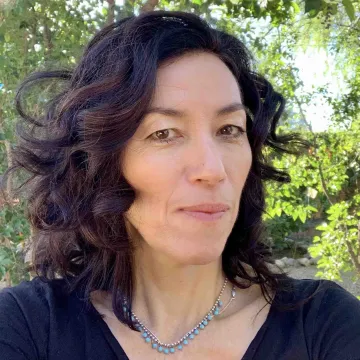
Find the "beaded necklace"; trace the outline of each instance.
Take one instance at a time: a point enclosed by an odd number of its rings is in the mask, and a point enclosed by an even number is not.
[[[132,311],[131,314],[131,320],[135,323],[135,327],[139,330],[145,342],[149,344],[153,349],[161,353],[168,354],[173,354],[177,351],[183,350],[184,346],[188,345],[190,341],[195,339],[196,335],[199,335],[201,330],[204,330],[211,320],[215,317],[221,314],[230,304],[234,299],[236,294],[235,290],[235,286],[232,287],[231,293],[231,297],[227,304],[223,308],[223,302],[220,300],[225,288],[228,281],[225,277],[224,283],[221,289],[220,293],[213,306],[200,322],[192,329],[184,335],[181,339],[176,342],[172,343],[164,343],[159,340],[157,336],[146,327]],[[124,311],[127,311],[127,307],[124,305]]]

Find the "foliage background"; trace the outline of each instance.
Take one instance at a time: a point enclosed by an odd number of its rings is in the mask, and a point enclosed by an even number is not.
[[[273,183],[267,183],[267,211],[264,215],[268,230],[268,240],[275,254],[290,252],[298,256],[304,255],[296,250],[299,242],[307,244],[309,255],[318,259],[318,276],[339,281],[344,271],[352,271],[356,276],[360,275],[360,142],[360,64],[358,52],[360,41],[360,0],[154,0],[128,0],[117,3],[113,0],[96,1],[92,0],[0,0],[0,175],[11,165],[11,149],[15,142],[15,123],[18,115],[14,112],[14,94],[22,79],[32,71],[45,69],[72,68],[81,54],[84,46],[100,28],[126,16],[156,9],[192,11],[207,19],[212,25],[231,33],[240,38],[254,54],[256,70],[265,75],[287,99],[287,106],[278,132],[299,131],[313,146],[300,157],[288,156],[280,157],[270,152],[266,154],[277,167],[287,169],[291,174],[292,182],[281,186]],[[2,194],[0,198],[0,277],[10,285],[31,277],[26,267],[28,250],[31,245],[31,230],[26,219],[25,204],[13,193],[18,179],[2,176]],[[322,49],[336,58],[336,69],[330,69],[345,78],[346,91],[337,97],[325,86],[306,91],[295,64],[296,54],[309,48]],[[327,132],[314,132],[305,114],[307,108],[316,97],[321,97],[333,110]],[[48,98],[57,91],[55,84],[45,83],[40,86],[36,96],[26,99],[26,106],[33,115],[40,114]]]

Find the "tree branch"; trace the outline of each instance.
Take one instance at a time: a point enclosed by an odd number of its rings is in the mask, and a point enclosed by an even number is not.
[[[314,155],[318,163],[318,166],[319,174],[323,190],[326,197],[330,204],[333,205],[333,203],[330,197],[330,195],[328,191],[324,177],[323,170],[321,164],[320,159],[317,153],[317,145],[316,136],[312,128],[312,125],[307,120],[304,112],[303,111],[301,102],[299,100],[295,94],[294,98],[299,108],[300,113],[303,120],[307,127],[312,134],[314,138],[313,142],[314,148]]]
[[[145,4],[141,7],[140,12],[141,13],[152,11],[153,11],[158,4],[159,2],[159,0],[147,0]]]
[[[11,174],[7,176],[6,183],[6,191],[7,201],[10,203],[12,203],[12,176]],[[8,168],[12,167],[13,163],[12,158],[12,154],[11,145],[9,140],[4,140],[4,144],[6,149],[7,159],[7,164]]]
[[[114,23],[115,15],[115,0],[107,0],[108,6],[108,11],[106,24],[109,25],[113,23]]]
[[[52,38],[51,37],[51,33],[50,29],[48,25],[48,19],[45,15],[44,20],[44,31],[43,35],[45,48],[45,53],[47,56],[52,54],[51,53],[53,48]]]
[[[350,257],[354,267],[360,276],[360,256],[357,257],[354,250],[353,245],[347,240],[348,230],[346,223],[345,224],[344,226],[345,230],[345,244],[349,253]],[[359,220],[358,227],[358,241],[360,241],[360,222]]]
[[[358,254],[357,261],[360,265],[360,221],[359,219],[358,226],[358,238],[357,240],[358,244]]]

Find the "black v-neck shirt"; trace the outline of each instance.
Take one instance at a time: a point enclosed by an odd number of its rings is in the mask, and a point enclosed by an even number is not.
[[[88,308],[80,292],[74,292],[67,296],[64,290],[66,281],[59,279],[46,283],[35,277],[32,281],[24,282],[12,288],[3,289],[0,293],[0,360],[129,360],[127,356],[96,309],[91,304]],[[302,280],[290,279],[293,290],[289,292],[277,292],[276,300],[289,304],[306,298],[318,290],[310,300],[295,310],[281,311],[271,305],[266,321],[258,332],[241,360],[360,360],[360,301],[333,281],[304,279]],[[149,349],[149,360],[153,350]]]

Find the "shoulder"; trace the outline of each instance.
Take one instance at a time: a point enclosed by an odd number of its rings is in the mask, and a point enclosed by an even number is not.
[[[69,309],[74,310],[74,304],[80,303],[73,300],[73,296],[69,296],[69,282],[63,279],[44,280],[36,276],[32,281],[24,281],[13,287],[5,288],[0,291],[0,332],[11,329],[16,329],[19,331],[26,329],[30,334],[33,333],[38,337],[46,336],[48,327],[49,329],[50,318],[55,318],[55,315],[65,314]]]
[[[59,279],[47,281],[43,280],[36,276],[32,281],[24,281],[13,287],[5,288],[0,291],[0,323],[4,326],[14,325],[19,326],[20,322],[23,325],[30,324],[26,326],[30,329],[36,329],[35,325],[44,328],[48,321],[50,314],[56,309],[63,308],[68,301],[67,291],[67,284],[65,280]],[[18,324],[11,324],[15,322]]]
[[[360,302],[357,298],[335,282],[330,280],[298,279],[290,278],[286,280],[286,284],[277,296],[276,299],[280,306],[293,306],[304,311],[311,311],[313,316],[314,313],[334,315],[340,310],[343,313],[354,312],[354,315],[360,316]]]
[[[64,280],[53,280],[46,283],[37,277],[30,281],[24,281],[18,285],[10,288],[5,288],[0,291],[0,351],[5,359],[24,359],[24,355],[28,359],[38,359],[46,357],[48,338],[49,338],[50,320],[53,316],[55,309],[59,309],[65,302],[66,296],[64,290],[66,288]]]
[[[360,301],[353,295],[333,281],[328,280],[296,279],[290,279],[289,291],[283,292],[281,298],[288,304],[298,304],[297,309],[292,317],[289,313],[287,316],[294,319],[294,326],[299,325],[303,330],[308,345],[311,350],[312,358],[321,359],[337,359],[352,360],[359,359],[358,352],[360,345]]]
[[[327,280],[324,284],[324,290],[321,296],[321,301],[316,314],[314,329],[317,335],[314,339],[314,355],[321,359],[329,359],[334,360],[338,359],[351,360],[359,359],[360,337],[360,302],[357,298],[335,283]]]
[[[320,279],[298,279],[290,277],[281,280],[281,284],[279,293],[276,297],[283,302],[290,302],[298,300],[302,300],[308,297],[312,299],[318,300],[322,298],[323,296],[331,294],[342,297],[342,296],[349,297],[353,299],[357,300],[357,298],[335,282],[330,280]]]
[[[335,282],[330,280],[320,279],[322,280],[306,279],[298,279],[290,278],[290,292],[287,293],[288,299],[297,300],[304,300],[308,299],[310,302],[315,302],[319,304],[319,306],[331,306],[331,304],[336,305],[343,301],[350,303],[356,308],[360,308],[360,303],[357,298]]]
[[[45,303],[43,287],[42,287],[39,279],[35,278],[34,280],[30,281],[24,281],[17,285],[13,287],[4,288],[0,292],[0,316],[2,317],[10,311],[20,311],[24,312],[27,309],[33,308],[34,310],[39,307],[42,308],[46,307]]]
[[[7,288],[0,291],[0,359],[24,360],[25,358],[30,360],[52,358],[60,359],[81,358],[90,358],[82,354],[84,350],[83,343],[97,334],[93,319],[88,313],[86,307],[87,302],[82,289],[72,289],[72,281],[63,279],[45,280],[37,277],[30,281],[25,281],[18,285],[11,288]],[[90,329],[95,332],[90,334]]]
[[[68,283],[62,279],[49,280],[45,281],[39,277],[35,277],[32,281],[24,281],[13,287],[5,288],[0,291],[0,312],[5,308],[18,308],[24,311],[27,309],[34,311],[38,309],[44,310],[49,308],[53,303],[65,301],[67,295]]]

